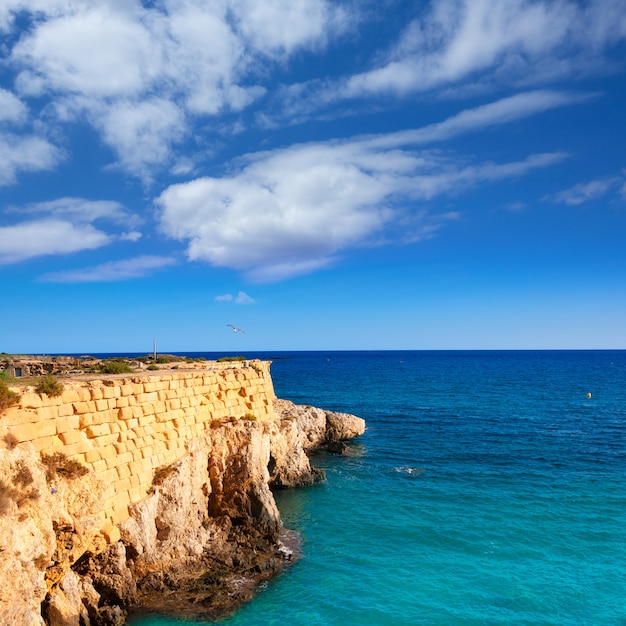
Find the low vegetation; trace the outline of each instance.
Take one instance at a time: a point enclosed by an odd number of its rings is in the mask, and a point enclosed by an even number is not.
[[[236,362],[247,361],[246,357],[242,356],[225,356],[217,359],[217,362],[221,363],[226,362]]]
[[[132,373],[133,371],[129,364],[126,360],[117,358],[119,359],[110,359],[102,362],[99,366],[99,372],[107,374],[113,374]]]
[[[42,377],[37,385],[35,389],[36,393],[45,394],[51,397],[59,396],[63,393],[64,387],[62,383],[57,380],[55,376],[50,374]]]
[[[5,380],[0,380],[0,414],[10,407],[18,403],[20,396],[19,394],[9,389],[7,384]]]
[[[46,469],[46,476],[49,482],[53,480],[58,475],[71,480],[81,477],[89,472],[88,468],[77,461],[69,458],[61,452],[57,452],[50,455],[42,454],[42,462]]]
[[[24,488],[25,488],[32,484],[34,480],[31,470],[26,466],[23,460],[21,460],[16,464],[13,479],[13,483]]]
[[[40,495],[38,491],[33,487],[34,479],[31,471],[23,461],[18,461],[13,470],[12,477],[12,484],[8,484],[5,480],[0,479],[0,516],[6,515],[10,511],[12,502],[15,502],[19,509],[27,503],[39,499]]]
[[[8,485],[0,479],[0,516],[4,516],[9,512],[16,490]]]
[[[152,487],[150,491],[154,493],[154,487],[162,485],[168,477],[172,475],[175,471],[174,465],[166,465],[159,467],[155,470],[152,482]]]
[[[13,449],[19,444],[19,440],[13,433],[9,432],[4,435],[3,439],[5,444],[9,450]]]
[[[161,354],[156,356],[156,361],[153,355],[148,355],[141,357],[139,357],[135,360],[145,363],[149,363],[166,364],[176,362],[183,362],[190,363],[207,361],[204,357],[195,357],[193,358],[185,356],[181,356],[166,354]]]

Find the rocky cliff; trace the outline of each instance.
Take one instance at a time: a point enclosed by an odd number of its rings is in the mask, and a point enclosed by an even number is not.
[[[297,548],[297,538],[283,527],[270,487],[288,487],[311,484],[324,477],[310,465],[307,453],[313,448],[363,434],[365,425],[362,419],[274,399],[273,416],[267,419],[212,420],[210,427],[185,441],[185,454],[173,463],[155,469],[148,495],[128,507],[128,517],[118,524],[120,540],[106,542],[101,534],[103,502],[108,486],[99,475],[61,454],[42,456],[30,442],[20,443],[6,435],[0,449],[0,623],[18,626],[117,626],[124,624],[129,610],[148,610],[214,617],[252,596],[256,584],[288,563]]]

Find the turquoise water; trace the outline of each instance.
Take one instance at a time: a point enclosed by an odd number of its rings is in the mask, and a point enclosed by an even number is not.
[[[301,403],[355,413],[367,419],[368,432],[351,446],[351,456],[317,455],[313,463],[327,470],[327,484],[276,494],[285,525],[302,533],[304,558],[264,587],[254,601],[219,623],[225,626],[288,625],[496,625],[626,625],[626,351],[602,352],[385,352],[264,354],[274,358],[272,372],[277,395]],[[180,620],[152,617],[133,622],[133,626],[178,626]]]

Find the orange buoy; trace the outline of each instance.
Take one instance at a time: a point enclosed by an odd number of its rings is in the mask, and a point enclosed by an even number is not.
[[[590,393],[587,393],[587,398],[591,398],[592,397],[592,393],[588,392]]]

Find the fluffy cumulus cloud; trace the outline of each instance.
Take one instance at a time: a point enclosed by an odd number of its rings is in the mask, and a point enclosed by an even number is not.
[[[406,209],[417,201],[427,201],[441,194],[454,193],[473,185],[523,175],[535,169],[548,167],[568,157],[560,153],[536,154],[515,162],[469,164],[436,151],[416,148],[416,144],[481,127],[490,123],[481,110],[428,131],[423,135],[418,131],[352,139],[340,142],[313,143],[247,156],[236,173],[219,177],[205,177],[167,188],[157,200],[162,231],[169,236],[188,243],[187,253],[190,259],[241,270],[254,280],[277,280],[319,269],[333,262],[341,251],[351,247],[381,243],[393,236],[394,240],[414,241],[430,236],[455,214],[434,214]],[[515,103],[516,115],[508,111],[504,117],[511,119],[526,114],[527,109]]]
[[[163,0],[156,2],[105,0],[4,0],[0,9],[0,31],[12,35],[1,53],[14,74],[17,96],[0,88],[0,116],[16,121],[27,115],[25,101],[47,99],[46,120],[56,114],[58,122],[85,121],[94,126],[123,169],[151,183],[155,173],[175,164],[184,141],[209,125],[220,126],[221,115],[237,114],[267,96],[267,110],[257,112],[257,120],[267,123],[291,123],[346,98],[370,97],[446,88],[486,80],[516,85],[603,67],[600,58],[607,46],[626,38],[626,13],[621,0],[596,0],[583,4],[570,0],[433,0],[418,11],[384,51],[371,51],[370,63],[360,50],[362,71],[338,79],[320,75],[303,84],[276,86],[273,75],[307,52],[313,58],[349,31],[356,42],[355,24],[368,18],[367,6],[330,0],[217,0]],[[22,152],[37,152],[37,158],[19,154],[0,170],[1,181],[12,184],[18,171],[54,167],[61,155],[40,135],[21,147]],[[16,15],[23,30],[16,30]]]
[[[141,92],[143,88],[158,76],[160,67],[160,57],[158,48],[150,33],[139,20],[140,15],[134,11],[115,11],[112,7],[97,2],[90,8],[85,7],[62,15],[51,16],[45,21],[38,23],[30,35],[23,38],[13,49],[13,60],[26,68],[18,78],[21,89],[26,93],[39,94],[45,90],[81,94],[95,97],[102,96],[127,96]]]
[[[486,131],[550,110],[586,102],[602,96],[547,88],[548,81],[610,70],[611,46],[626,40],[626,11],[623,0],[432,0],[414,5],[407,20],[388,21],[377,3],[336,0],[71,0],[3,0],[0,4],[2,83],[0,90],[0,186],[14,184],[22,173],[52,169],[71,155],[70,143],[80,125],[89,124],[109,149],[117,169],[152,185],[160,174],[192,177],[202,172],[200,159],[210,159],[224,145],[235,154],[250,153],[180,185],[159,185],[157,220],[161,233],[184,244],[189,259],[238,270],[255,280],[278,280],[329,266],[349,248],[429,238],[457,214],[444,209],[433,211],[431,200],[477,185],[522,176],[568,158],[556,145],[543,144],[532,154],[516,152],[508,162],[494,162],[431,146],[465,134]],[[63,198],[4,211],[0,225],[0,263],[7,264],[47,254],[67,254],[122,241],[129,245],[141,240],[139,217],[117,202]],[[508,97],[459,112],[443,121],[416,128],[391,125],[398,132],[289,145],[257,152],[286,136],[264,137],[251,124],[290,125],[314,116],[319,121],[358,111],[388,110],[388,103],[421,94],[412,119],[421,114],[421,104],[464,93],[494,93],[496,89]],[[122,280],[169,266],[170,258],[145,255],[51,278],[55,280]],[[617,189],[623,180],[599,179],[562,192],[550,199],[574,205]],[[364,40],[355,26],[360,20],[370,28],[376,19],[385,23],[379,39]],[[238,293],[228,301],[244,304],[247,296]]]
[[[57,0],[7,0],[0,12],[0,29],[10,31],[18,12],[33,18],[31,24],[10,49],[9,62],[17,69],[15,83],[22,97],[50,97],[52,110],[64,121],[80,117],[92,123],[127,171],[150,181],[150,169],[169,163],[173,158],[172,152],[193,126],[198,116],[212,116],[245,108],[265,93],[266,89],[253,76],[266,74],[268,61],[281,64],[299,49],[320,47],[329,36],[344,28],[347,22],[345,11],[336,7],[328,0],[308,0],[296,3],[285,0],[271,0],[261,3],[239,0],[211,2],[166,0],[148,5],[137,1],[94,0],[68,3]],[[12,100],[8,104],[18,113],[18,104]],[[0,103],[9,99],[1,91]]]
[[[170,187],[157,200],[162,209],[162,227],[165,233],[180,240],[189,240],[188,255],[190,259],[207,261],[212,264],[246,270],[256,279],[278,279],[312,270],[328,264],[335,252],[348,245],[358,242],[379,229],[390,216],[378,203],[386,197],[387,186],[381,179],[387,175],[379,170],[374,176],[364,172],[357,153],[348,161],[350,146],[313,145],[264,155],[251,163],[240,173],[232,177],[199,179],[185,184]]]
[[[278,54],[290,53],[298,48],[310,46],[317,47],[330,36],[345,29],[349,20],[349,15],[345,8],[334,6],[329,2],[294,2],[290,0],[268,0],[261,2],[254,0],[235,0],[232,4],[238,28],[252,47],[265,53]]]
[[[169,101],[158,98],[152,98],[142,102],[121,101],[106,107],[94,107],[90,114],[93,119],[93,123],[101,132],[104,139],[114,150],[118,156],[120,165],[147,181],[151,181],[153,168],[168,160],[172,145],[183,138],[187,132],[183,114],[180,108]],[[97,115],[97,109],[101,110],[101,115]]]
[[[132,226],[140,221],[136,216],[130,213],[119,203],[108,201],[95,201],[79,198],[62,198],[54,201],[32,204],[13,208],[8,212],[29,218],[13,224],[0,227],[0,264],[8,264],[20,262],[31,258],[50,255],[69,254],[103,247],[118,239],[134,241],[138,239],[139,233],[135,231],[117,233],[115,228]],[[95,221],[109,223],[107,229],[93,225]]]

